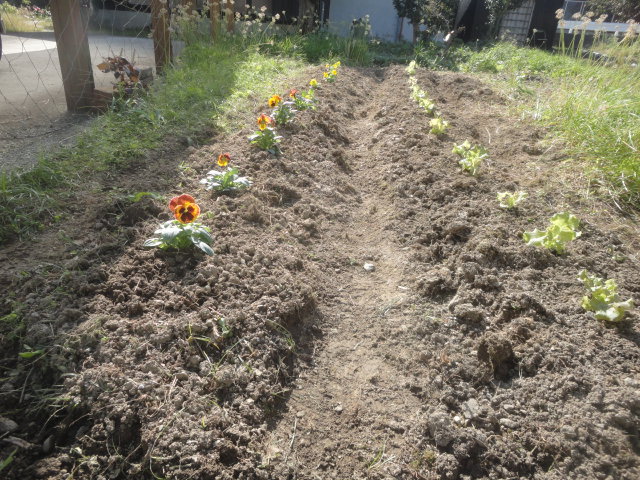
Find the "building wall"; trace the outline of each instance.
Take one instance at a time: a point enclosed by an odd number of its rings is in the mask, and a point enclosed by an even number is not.
[[[330,4],[329,17],[331,28],[336,30],[340,35],[348,35],[351,22],[355,19],[362,18],[366,15],[370,16],[371,30],[372,36],[390,41],[396,41],[400,26],[400,20],[394,7],[392,0],[331,0]],[[405,18],[403,29],[403,35],[404,39],[410,41],[412,33],[411,27]]]

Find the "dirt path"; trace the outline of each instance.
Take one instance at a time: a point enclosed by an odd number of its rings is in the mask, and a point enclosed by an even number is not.
[[[370,162],[369,151],[377,139],[373,139],[374,115],[377,111],[382,81],[362,79],[352,87],[369,92],[368,101],[355,112],[356,121],[345,130],[349,143],[352,186],[357,193],[357,200],[347,206],[349,216],[346,222],[335,225],[323,235],[328,246],[321,249],[330,251],[338,258],[348,258],[353,268],[337,269],[333,281],[337,295],[326,305],[321,305],[326,335],[317,345],[312,367],[300,377],[287,405],[288,412],[277,426],[267,448],[267,457],[276,462],[281,461],[300,478],[366,478],[367,470],[379,469],[399,473],[398,463],[404,464],[410,447],[406,435],[420,414],[420,402],[409,390],[412,381],[400,364],[392,362],[394,346],[402,342],[407,330],[405,310],[409,299],[409,287],[403,285],[404,272],[409,264],[406,253],[397,243],[388,221],[394,214],[394,203],[382,189],[388,164]]]

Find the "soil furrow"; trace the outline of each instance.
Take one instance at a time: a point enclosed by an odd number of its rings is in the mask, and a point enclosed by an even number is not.
[[[287,412],[276,426],[266,447],[267,460],[276,464],[276,476],[288,474],[298,478],[367,478],[374,470],[398,472],[410,448],[406,435],[420,414],[420,402],[410,391],[411,379],[401,365],[388,360],[395,343],[408,328],[405,311],[410,305],[410,288],[402,284],[408,263],[406,250],[400,247],[388,222],[396,214],[393,198],[384,188],[387,164],[371,157],[370,150],[380,138],[374,137],[376,122],[373,117],[389,99],[390,92],[383,87],[383,79],[359,79],[353,88],[368,92],[367,100],[355,113],[356,120],[344,128],[349,144],[351,183],[356,196],[345,208],[350,214],[347,221],[333,225],[324,233],[322,250],[333,252],[335,258],[349,258],[350,268],[337,270],[331,285],[336,295],[326,304],[317,306],[323,315],[325,335],[315,347],[313,365],[301,375],[287,404]]]

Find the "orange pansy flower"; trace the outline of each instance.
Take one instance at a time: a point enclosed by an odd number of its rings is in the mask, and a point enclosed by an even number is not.
[[[257,123],[258,125],[260,130],[265,130],[269,124],[273,123],[273,119],[269,116],[265,114],[261,114],[258,118]]]
[[[277,106],[282,100],[282,97],[276,94],[269,98],[268,103],[269,107],[273,108]]]
[[[218,156],[217,163],[220,167],[223,167],[227,166],[231,159],[229,153],[223,153]]]
[[[191,203],[195,203],[195,199],[191,196],[187,194],[184,194],[179,196],[172,198],[169,204],[169,209],[173,212],[174,212],[177,206],[188,202]]]
[[[195,203],[195,199],[191,196],[187,194],[185,194],[175,197],[170,201],[169,206],[170,210],[174,213],[175,218],[182,223],[191,223],[199,216],[200,210],[199,206]]]
[[[177,206],[174,212],[175,217],[179,222],[184,223],[191,223],[199,216],[200,210],[199,206],[195,203],[188,202]]]
[[[291,89],[289,93],[289,95],[290,97],[295,99],[297,94],[299,93],[299,90],[295,89]]]

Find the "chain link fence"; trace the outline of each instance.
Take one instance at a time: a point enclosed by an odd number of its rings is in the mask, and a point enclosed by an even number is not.
[[[92,110],[107,105],[117,80],[113,71],[105,73],[97,67],[109,58],[122,58],[139,70],[144,80],[153,76],[155,67],[154,43],[151,37],[151,0],[36,0],[27,5],[0,3],[0,16],[4,27],[2,33],[2,55],[0,59],[0,170],[21,166],[28,167],[36,162],[39,150],[47,150],[54,145],[70,143],[88,121],[88,115]]]

